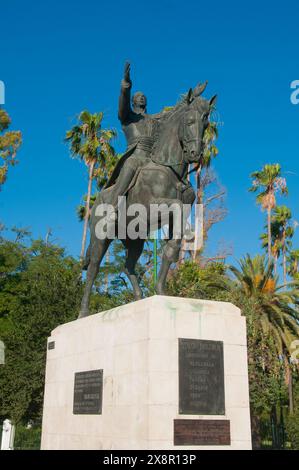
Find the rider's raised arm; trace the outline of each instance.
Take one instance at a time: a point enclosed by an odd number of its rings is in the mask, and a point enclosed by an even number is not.
[[[124,81],[125,80],[122,80],[121,85],[121,90],[119,100],[119,106],[118,117],[119,119],[122,123],[126,121],[131,111],[131,103],[130,105],[131,97],[131,88],[132,84]]]
[[[130,77],[130,66],[127,62],[125,66],[124,77],[121,82],[121,90],[119,100],[119,108],[118,115],[119,119],[122,123],[126,121],[131,111],[131,91],[132,83]]]

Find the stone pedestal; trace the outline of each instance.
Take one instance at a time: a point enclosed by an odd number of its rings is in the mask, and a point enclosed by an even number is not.
[[[246,336],[246,323],[238,308],[229,303],[162,296],[148,298],[62,325],[54,330],[48,342],[42,437],[42,449],[251,449]]]
[[[10,420],[7,419],[3,421],[2,432],[1,445],[0,449],[3,450],[13,450],[14,446],[15,426],[13,425],[12,424]]]

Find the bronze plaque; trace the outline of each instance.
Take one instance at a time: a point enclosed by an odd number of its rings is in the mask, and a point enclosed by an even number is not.
[[[230,430],[230,420],[207,420],[185,419],[174,420],[174,445],[231,445]]]
[[[225,415],[224,377],[223,342],[219,341],[192,339],[185,339],[179,338],[179,414],[185,414],[208,415]]]
[[[74,390],[73,414],[102,414],[102,405],[103,383],[103,369],[99,370],[94,370],[75,373]]]

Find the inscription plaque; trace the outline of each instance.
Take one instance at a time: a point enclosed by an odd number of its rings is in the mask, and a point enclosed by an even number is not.
[[[94,370],[75,373],[74,388],[73,414],[102,414],[102,404],[103,382],[103,369],[99,370]]]
[[[174,445],[231,445],[230,430],[230,420],[203,420],[183,419],[181,420],[174,420]]]
[[[209,415],[225,415],[224,379],[223,342],[219,341],[192,339],[187,339],[179,338],[179,414],[186,414]]]

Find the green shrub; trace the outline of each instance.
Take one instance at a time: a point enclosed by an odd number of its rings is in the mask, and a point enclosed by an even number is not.
[[[288,438],[289,442],[290,440],[292,450],[299,450],[299,410],[297,409],[294,414],[289,416],[287,420],[286,427]]]
[[[18,424],[16,427],[14,446],[14,449],[19,450],[40,450],[41,434],[41,428],[33,426],[34,427],[28,428],[23,425]]]

